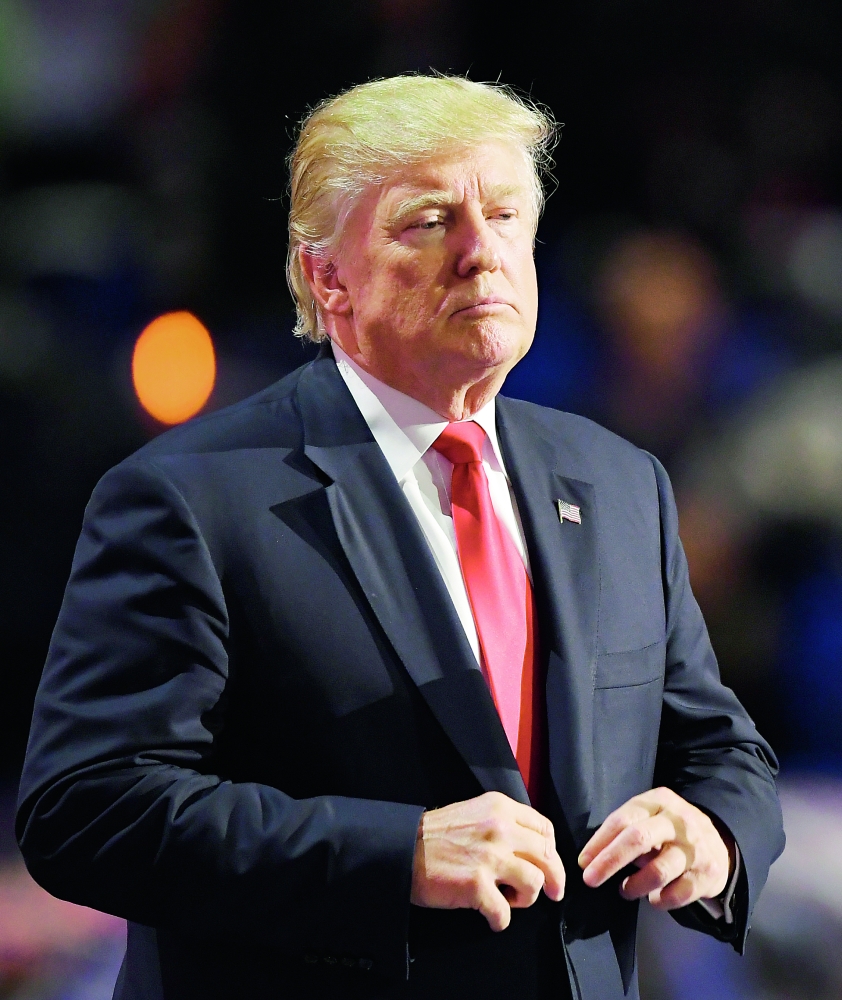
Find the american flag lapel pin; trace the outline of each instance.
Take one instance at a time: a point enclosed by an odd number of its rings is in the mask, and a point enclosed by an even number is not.
[[[581,512],[580,507],[566,502],[558,498],[556,501],[559,519],[562,524],[566,520],[576,524],[582,524]]]

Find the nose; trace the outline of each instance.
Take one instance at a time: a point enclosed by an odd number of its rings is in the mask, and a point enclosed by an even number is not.
[[[475,217],[465,218],[457,233],[458,242],[457,253],[457,271],[460,277],[470,277],[477,274],[494,271],[500,268],[501,263],[496,244],[496,236],[482,213]]]

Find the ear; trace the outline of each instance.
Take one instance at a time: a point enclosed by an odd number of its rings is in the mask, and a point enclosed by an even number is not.
[[[300,266],[311,290],[315,301],[323,314],[338,316],[347,316],[351,310],[350,300],[347,290],[340,279],[335,263],[325,255],[303,244],[298,250]]]

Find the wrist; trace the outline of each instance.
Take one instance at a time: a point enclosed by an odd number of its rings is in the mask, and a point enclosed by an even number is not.
[[[423,897],[422,888],[426,878],[426,861],[424,839],[424,823],[428,812],[424,811],[420,816],[417,828],[412,870],[410,902],[416,905],[423,905],[422,901]]]
[[[726,850],[728,859],[727,872],[724,885],[714,898],[719,899],[727,893],[732,882],[737,865],[739,854],[735,839],[726,825],[716,816],[708,813],[710,819]]]

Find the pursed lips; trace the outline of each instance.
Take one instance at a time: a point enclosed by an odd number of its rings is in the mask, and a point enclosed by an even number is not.
[[[510,302],[498,297],[485,297],[466,304],[452,311],[451,315],[473,311],[481,312],[487,309],[492,312],[496,307],[507,307],[514,308]]]

